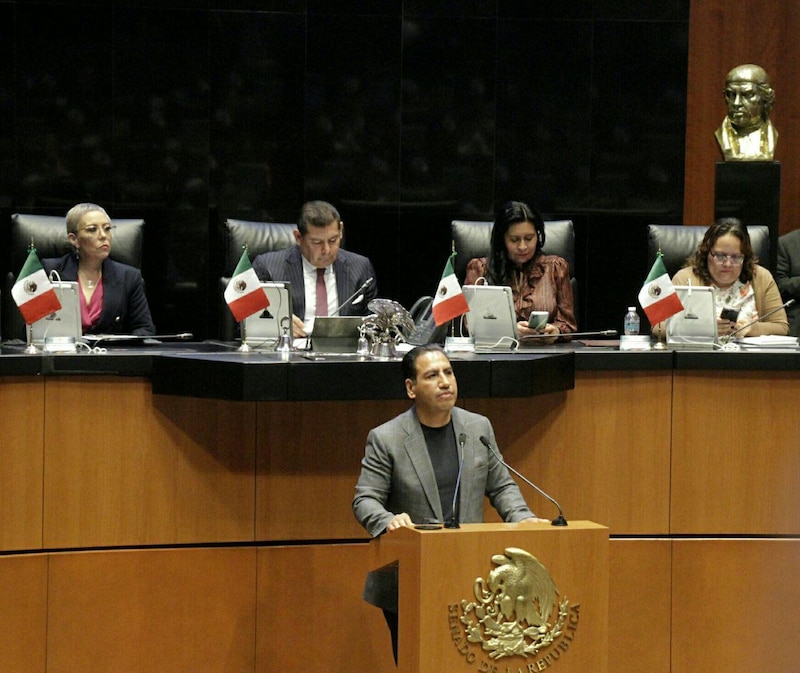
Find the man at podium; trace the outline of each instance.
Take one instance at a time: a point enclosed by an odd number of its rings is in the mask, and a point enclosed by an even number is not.
[[[460,523],[479,523],[483,521],[483,497],[487,497],[505,522],[536,520],[507,469],[482,443],[481,438],[488,439],[492,446],[496,446],[493,428],[488,418],[457,407],[457,383],[450,360],[438,344],[417,346],[403,357],[402,366],[407,396],[415,402],[410,409],[384,424],[370,431],[352,506],[357,519],[373,537],[407,526],[456,526]],[[392,634],[393,651],[397,662],[398,586],[397,568],[369,572],[363,594],[365,601],[382,609]]]

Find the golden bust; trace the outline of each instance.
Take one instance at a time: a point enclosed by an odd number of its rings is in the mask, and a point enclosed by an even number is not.
[[[768,117],[774,105],[775,94],[765,70],[758,65],[744,64],[734,68],[727,74],[724,96],[728,111],[727,116],[715,134],[718,143],[726,161],[772,161],[779,134]]]

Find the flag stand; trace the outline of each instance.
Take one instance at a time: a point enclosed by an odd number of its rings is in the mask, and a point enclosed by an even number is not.
[[[33,330],[27,325],[27,345],[24,352],[28,354],[38,354],[42,352],[42,350],[36,347],[33,341]]]
[[[240,326],[241,344],[237,350],[239,352],[251,352],[251,348],[247,342],[246,329],[246,320],[242,320],[239,324]]]

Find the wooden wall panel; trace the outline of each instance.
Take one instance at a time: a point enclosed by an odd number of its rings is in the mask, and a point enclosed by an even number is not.
[[[800,475],[800,417],[797,413],[797,401],[800,397],[800,380],[794,373],[709,371],[705,372],[675,372],[672,484],[672,509],[671,532],[675,534],[800,534],[800,500],[797,493]]]
[[[362,401],[337,402],[274,402],[258,404],[256,536],[259,540],[327,539],[369,537],[353,516],[351,505],[369,430],[409,408],[409,401]]]
[[[173,549],[57,554],[51,555],[48,604],[48,671],[63,673],[115,673],[119,671],[142,673],[201,671],[212,673],[253,673],[255,650],[256,549],[252,548],[233,549]]]
[[[139,379],[70,377],[47,379],[46,386],[44,545],[51,548],[231,541],[253,541],[255,404],[152,395],[149,381]]]
[[[47,606],[47,557],[43,555],[0,556],[0,669],[4,671],[26,673],[44,673],[46,664]]]
[[[671,541],[667,539],[612,539],[610,543],[609,631],[608,670],[617,673],[670,673],[671,589]]]
[[[2,429],[0,433],[0,550],[21,550],[42,548],[42,485],[44,406],[44,383],[41,379],[2,377],[0,381],[0,407],[3,411]]]
[[[798,646],[797,635],[800,631],[800,540],[763,540],[674,540],[673,545],[673,590],[672,673],[695,673],[699,671],[732,671],[746,669],[762,672],[789,673],[798,669]]]
[[[767,69],[776,92],[776,102],[772,117],[780,135],[775,158],[782,163],[782,178],[780,232],[785,233],[796,228],[800,219],[800,134],[795,132],[796,121],[800,115],[800,90],[794,85],[800,77],[800,45],[796,38],[800,28],[800,4],[795,2],[764,2],[760,0],[743,0],[734,4],[723,0],[692,0],[690,13],[689,56],[687,79],[687,111],[684,206],[684,223],[710,225],[714,214],[715,162],[722,159],[713,133],[727,115],[722,93],[726,73],[732,68],[743,63],[755,63]]]
[[[611,534],[666,534],[669,524],[670,405],[672,372],[576,372],[575,390],[528,398],[465,401],[466,408],[485,414],[493,421],[499,445],[507,462],[559,501],[567,519],[591,520],[609,527]],[[525,497],[539,516],[553,518],[557,514],[552,504],[521,483]],[[487,519],[496,519],[487,504]]]
[[[389,673],[396,670],[392,655],[390,634],[381,610],[364,602],[361,597],[365,577],[369,569],[368,543],[348,545],[325,545],[259,548],[258,555],[258,630],[256,670],[295,673],[306,671],[324,671],[328,673],[350,673],[354,672]]]

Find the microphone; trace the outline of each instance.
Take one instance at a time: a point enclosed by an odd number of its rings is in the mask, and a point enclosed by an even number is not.
[[[498,462],[504,466],[552,503],[558,510],[559,516],[551,522],[551,525],[558,526],[567,526],[568,524],[563,514],[562,508],[557,501],[512,467],[504,461],[491,445],[489,441],[485,436],[480,436],[480,441],[491,452]]]
[[[565,332],[558,335],[548,334],[543,334],[545,333],[520,336],[520,340],[534,339],[538,338],[558,336],[561,337],[578,337],[601,336],[618,336],[618,331],[614,329],[609,329],[607,330],[579,332],[569,333]]]
[[[445,528],[450,528],[455,529],[460,527],[458,508],[458,503],[460,487],[460,482],[464,460],[464,447],[466,440],[466,436],[464,433],[460,433],[459,438],[459,447],[460,453],[459,464],[454,492],[452,507],[452,512],[450,520],[445,524]]]
[[[790,299],[780,306],[750,322],[734,330],[727,335],[722,336],[726,342],[733,338],[737,333],[750,327],[762,321],[766,318],[783,309],[785,309],[794,303],[796,299]]]
[[[354,304],[360,303],[363,299],[363,296],[359,297],[357,296],[364,292],[374,281],[374,277],[370,277],[349,297],[332,312],[329,316],[335,316],[347,305],[352,302]]]

